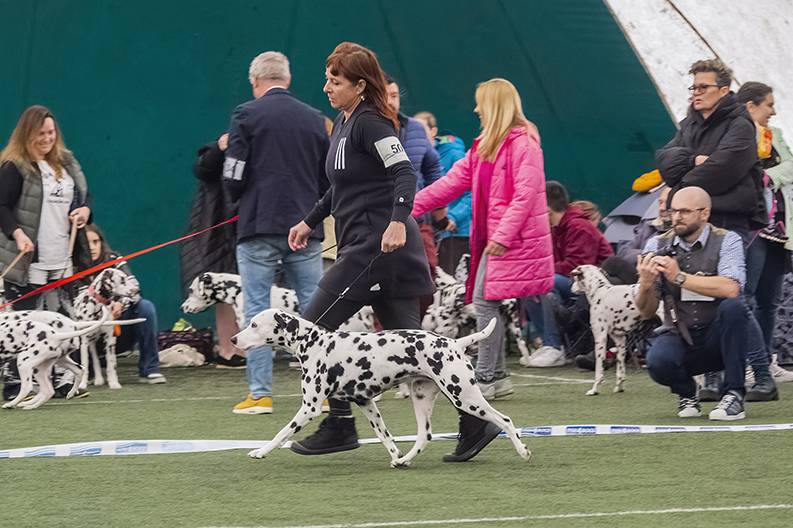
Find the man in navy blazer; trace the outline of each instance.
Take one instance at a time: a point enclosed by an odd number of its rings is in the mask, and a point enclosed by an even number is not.
[[[329,187],[324,167],[329,141],[322,113],[297,99],[288,89],[291,79],[288,60],[281,52],[269,51],[259,55],[251,62],[249,73],[254,99],[240,105],[234,110],[229,127],[229,141],[224,165],[223,180],[233,199],[239,200],[236,256],[242,283],[246,324],[258,313],[270,307],[270,290],[278,268],[281,264],[297,294],[301,309],[307,306],[322,275],[321,250],[322,230],[315,231],[307,248],[299,252],[290,251],[287,241],[288,230],[304,218]],[[249,350],[247,357],[249,393],[246,399],[233,408],[233,412],[239,414],[268,414],[272,412],[272,352],[269,346]]]

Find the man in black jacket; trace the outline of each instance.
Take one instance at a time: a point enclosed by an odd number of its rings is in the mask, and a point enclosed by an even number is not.
[[[751,231],[765,227],[768,222],[768,213],[762,194],[762,168],[757,153],[756,128],[744,105],[740,104],[731,90],[732,72],[718,59],[695,61],[689,72],[693,77],[693,84],[689,88],[691,103],[687,117],[681,121],[679,131],[668,144],[656,152],[656,165],[664,180],[672,189],[671,195],[683,187],[695,186],[703,188],[710,196],[712,201],[710,221],[714,226],[734,231],[741,236],[746,247],[752,237]],[[767,366],[753,365],[756,382],[746,397],[750,401],[764,401],[778,398],[775,384]],[[720,392],[717,376],[709,372],[706,376],[706,386],[699,396],[704,401],[715,400]],[[749,347],[765,348],[760,328],[752,315],[750,323]]]
[[[270,289],[280,262],[295,289],[301,309],[307,307],[322,274],[321,249],[322,232],[321,226],[312,233],[308,248],[298,252],[291,251],[287,241],[288,230],[303,219],[329,187],[324,167],[329,141],[322,113],[300,101],[287,90],[291,79],[288,60],[282,53],[270,51],[260,54],[251,63],[249,73],[254,99],[238,106],[232,115],[222,178],[234,200],[239,199],[236,257],[242,283],[246,324],[258,313],[270,307]],[[260,347],[247,352],[247,370],[250,395],[233,409],[236,414],[263,414],[272,412],[272,352],[270,347]]]

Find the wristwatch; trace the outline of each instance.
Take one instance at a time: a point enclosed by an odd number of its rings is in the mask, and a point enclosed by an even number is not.
[[[685,282],[687,277],[685,273],[681,272],[679,272],[674,278],[673,283],[678,286],[682,286]]]

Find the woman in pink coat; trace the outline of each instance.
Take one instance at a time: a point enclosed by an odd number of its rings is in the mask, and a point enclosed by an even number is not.
[[[488,339],[479,343],[476,377],[485,398],[489,400],[509,395],[513,390],[505,368],[504,327],[500,314],[500,300],[548,293],[553,287],[554,265],[550,226],[548,219],[542,152],[537,128],[523,115],[520,97],[514,85],[504,79],[495,78],[480,84],[476,91],[474,112],[480,116],[482,131],[464,158],[457,162],[444,177],[419,192],[415,197],[413,215],[418,216],[445,205],[467,191],[472,191],[471,270],[466,287],[466,302],[474,301],[478,329],[483,329],[494,316],[498,321],[496,329]]]

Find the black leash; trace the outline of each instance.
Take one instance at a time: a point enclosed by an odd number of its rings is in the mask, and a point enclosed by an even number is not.
[[[382,251],[379,251],[377,255],[374,256],[364,268],[338,296],[336,300],[314,321],[314,324],[318,324],[322,319],[339,301],[343,299],[350,289],[366,272],[371,270],[371,268],[374,263],[379,257],[383,255]]]

